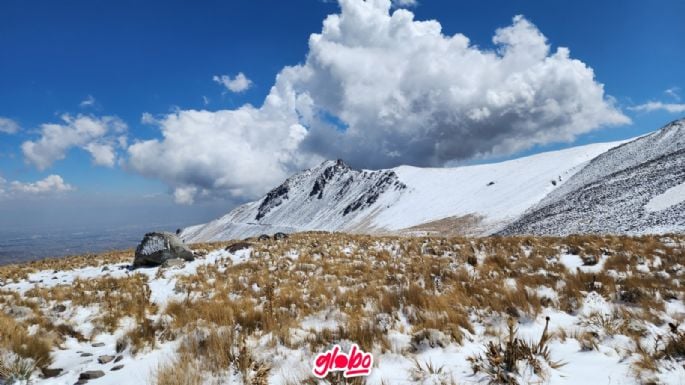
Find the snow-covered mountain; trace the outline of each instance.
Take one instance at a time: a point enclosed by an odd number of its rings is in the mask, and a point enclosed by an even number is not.
[[[562,235],[576,233],[606,233],[629,234],[679,232],[685,231],[685,119],[670,123],[660,130],[614,148],[598,156],[559,188],[553,191],[524,215],[505,229],[502,234],[533,234]]]
[[[403,166],[385,170],[354,170],[342,161],[327,161],[315,167],[292,176],[261,199],[238,207],[222,217],[209,223],[185,228],[180,236],[189,242],[235,239],[266,233],[320,230],[368,233],[414,233],[437,232],[444,234],[489,234],[500,230],[516,219],[526,210],[563,184],[593,158],[623,142],[614,142],[588,145],[559,151],[544,153],[499,163],[450,168],[422,168]]]
[[[234,239],[266,233],[320,230],[364,233],[423,234],[427,233],[475,235],[502,234],[636,233],[685,231],[685,119],[672,123],[654,133],[629,141],[593,144],[539,154],[498,163],[449,168],[423,168],[404,166],[378,171],[352,169],[342,161],[328,161],[290,177],[260,200],[248,203],[209,223],[186,228],[181,235],[188,242]]]

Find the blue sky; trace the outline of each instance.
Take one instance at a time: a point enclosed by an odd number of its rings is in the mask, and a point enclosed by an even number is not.
[[[260,108],[283,67],[305,63],[309,50],[309,35],[321,32],[325,16],[341,12],[336,1],[304,0],[281,2],[245,0],[229,1],[29,1],[10,0],[0,3],[0,117],[13,121],[19,129],[12,133],[0,133],[0,174],[10,193],[0,198],[1,228],[19,223],[28,227],[45,222],[87,224],[105,214],[123,223],[129,220],[154,221],[161,217],[183,225],[212,218],[227,211],[233,205],[255,197],[289,173],[325,157],[354,157],[354,152],[321,143],[335,140],[330,132],[302,142],[272,163],[257,164],[248,171],[253,175],[209,173],[193,169],[163,170],[149,158],[133,156],[128,146],[148,140],[157,140],[155,151],[178,151],[162,138],[162,132],[174,132],[168,116],[178,116],[178,126],[198,118],[193,115],[173,115],[180,111],[233,111],[247,104]],[[507,152],[487,152],[501,144],[493,142],[481,150],[488,156],[459,152],[403,154],[401,144],[389,142],[388,154],[401,154],[395,158],[360,158],[358,166],[369,167],[399,164],[440,165],[456,156],[456,162],[504,158],[585,143],[623,139],[653,131],[668,121],[685,116],[685,23],[685,2],[675,0],[653,1],[421,1],[407,6],[417,20],[437,20],[445,37],[460,33],[470,38],[470,45],[484,52],[496,52],[499,46],[492,41],[497,29],[511,26],[514,15],[522,15],[546,37],[551,56],[558,47],[569,47],[570,57],[593,69],[596,83],[605,85],[602,99],[630,120],[630,124],[615,117],[594,128],[573,130],[573,140],[540,140],[522,144],[520,132],[506,142]],[[126,145],[116,146],[116,163],[109,166],[94,164],[90,153],[77,145],[68,146],[62,157],[41,168],[27,158],[21,143],[40,140],[44,123],[64,124],[63,115],[98,118],[114,116],[126,125]],[[335,110],[319,92],[321,115],[353,121],[368,121],[357,109]],[[57,193],[31,193],[31,184],[57,174],[68,187]],[[250,87],[237,93],[213,80],[214,76],[241,74],[250,79]],[[246,168],[230,158],[219,162],[227,168]],[[153,202],[159,209],[141,213],[141,202]],[[231,179],[234,183],[213,184],[206,181],[213,177]],[[318,95],[310,84],[297,79],[293,83]],[[300,122],[309,131],[316,124],[325,125],[330,118],[310,125]],[[204,144],[189,140],[188,146],[198,145],[197,152],[203,152]],[[254,174],[264,168],[265,177],[256,181]],[[89,211],[65,220],[66,213]],[[281,148],[264,147],[266,152],[280,152]],[[144,123],[142,117],[145,112],[154,118]],[[285,137],[300,134],[290,130]],[[382,138],[382,130],[372,138]],[[198,128],[198,135],[209,133]]]

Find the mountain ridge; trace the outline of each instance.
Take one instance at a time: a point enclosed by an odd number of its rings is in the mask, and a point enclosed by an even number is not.
[[[405,166],[379,170],[355,170],[341,160],[328,160],[314,167],[293,175],[271,190],[261,199],[241,205],[222,217],[208,223],[189,227],[182,231],[181,236],[188,242],[211,241],[242,238],[267,233],[315,230],[381,234],[408,234],[441,233],[477,235],[491,234],[502,229],[529,208],[560,186],[592,158],[624,142],[608,142],[575,147],[563,150],[537,154],[504,162],[449,168],[424,168]]]

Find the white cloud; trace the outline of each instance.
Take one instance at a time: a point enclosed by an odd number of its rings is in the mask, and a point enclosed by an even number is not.
[[[397,7],[414,7],[418,5],[418,1],[416,0],[392,0],[392,4]]]
[[[493,39],[497,50],[485,50],[475,46],[463,34],[443,35],[438,21],[416,21],[413,14],[405,9],[392,10],[391,0],[340,0],[341,14],[327,16],[320,34],[311,34],[306,62],[282,69],[263,105],[258,108],[247,105],[236,110],[210,111],[178,111],[158,121],[164,138],[135,144],[129,147],[129,165],[142,174],[162,179],[179,192],[176,198],[189,203],[188,195],[196,196],[224,193],[239,197],[255,197],[299,169],[323,158],[343,158],[356,167],[375,168],[404,164],[441,166],[447,162],[479,156],[504,155],[548,143],[573,141],[577,136],[607,125],[625,124],[631,122],[604,93],[603,86],[595,80],[593,70],[579,60],[571,58],[569,50],[561,47],[552,53],[546,38],[532,23],[520,16],[514,17],[512,25],[496,30]]]
[[[241,72],[236,75],[236,77],[232,79],[227,75],[216,75],[213,77],[213,81],[224,86],[227,89],[232,92],[237,93],[245,91],[251,87],[252,81],[248,78]]]
[[[80,102],[79,106],[82,108],[90,107],[94,106],[96,102],[95,98],[91,95],[88,95],[87,98]]]
[[[664,93],[677,101],[680,101],[681,99],[680,94],[679,96],[680,88],[678,87],[672,87],[665,90]]]
[[[93,162],[96,165],[104,166],[109,167],[113,167],[115,163],[116,159],[115,147],[111,144],[96,143],[95,142],[89,143],[83,148],[91,154]]]
[[[63,124],[41,124],[41,137],[34,141],[25,141],[21,147],[27,161],[33,164],[40,170],[48,168],[56,161],[64,158],[70,149],[76,147],[81,148],[91,153],[94,164],[98,165],[113,166],[115,157],[115,147],[119,139],[115,138],[127,130],[126,124],[117,117],[108,116],[98,117],[87,115],[77,115],[76,117],[66,114],[61,117]]]
[[[41,194],[65,192],[75,190],[74,187],[66,183],[61,176],[52,174],[45,178],[31,183],[26,183],[15,181],[9,183],[1,177],[0,180],[0,193],[6,191],[4,186],[8,185],[9,189],[7,191],[12,193],[29,194]]]
[[[173,187],[175,200],[180,203],[192,203],[195,197],[216,194],[224,194],[234,197],[255,197],[282,180],[300,164],[300,157],[297,153],[297,147],[306,133],[306,129],[297,123],[296,116],[284,114],[279,105],[281,102],[274,97],[260,109],[245,105],[238,110],[213,112],[190,110],[173,113],[158,121],[163,135],[163,140],[150,140],[134,143],[128,149],[128,166],[141,174],[161,179]]]
[[[174,201],[179,204],[190,204],[194,203],[195,197],[198,192],[198,188],[194,186],[186,186],[184,187],[177,187],[174,191]]]
[[[671,113],[681,113],[685,112],[685,104],[667,103],[656,101],[651,101],[637,106],[629,107],[629,109],[640,112],[650,112],[662,110]]]
[[[8,118],[2,117],[0,117],[0,133],[9,134],[13,134],[17,133],[20,129],[20,126],[13,120]]]

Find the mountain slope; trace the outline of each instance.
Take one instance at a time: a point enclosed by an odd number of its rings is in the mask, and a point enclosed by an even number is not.
[[[371,233],[420,233],[436,231],[442,233],[489,234],[499,230],[516,219],[526,210],[563,184],[590,160],[622,142],[589,145],[535,155],[499,163],[450,168],[421,168],[406,166],[385,170],[354,170],[341,161],[327,161],[318,166],[292,176],[261,199],[238,207],[223,217],[209,223],[185,228],[181,235],[187,242],[195,242],[241,238],[265,233],[319,230]]]
[[[562,235],[574,233],[657,233],[685,230],[685,119],[668,124],[660,130],[612,149],[598,156],[562,186],[554,191],[519,219],[507,227],[501,234],[529,234]]]

